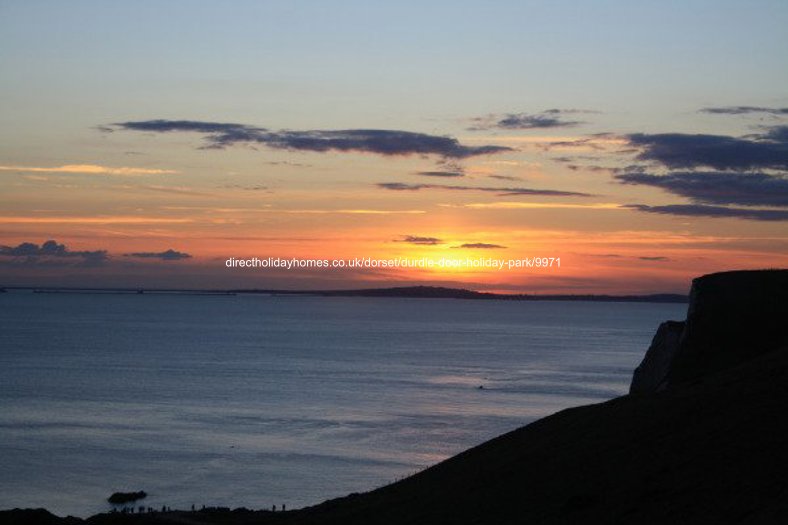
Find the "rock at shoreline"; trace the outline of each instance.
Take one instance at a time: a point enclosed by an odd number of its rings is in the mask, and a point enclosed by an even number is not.
[[[110,503],[115,504],[123,504],[132,502],[147,497],[147,493],[144,491],[138,491],[136,492],[115,492],[106,500]]]

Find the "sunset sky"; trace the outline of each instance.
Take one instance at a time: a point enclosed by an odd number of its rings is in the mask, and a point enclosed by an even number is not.
[[[788,267],[788,3],[784,1],[408,1],[135,1],[0,1],[0,285],[201,288],[354,288],[417,284],[456,286],[509,293],[685,293],[692,277],[722,269]],[[227,269],[224,263],[229,257],[338,258],[491,258],[560,257],[561,268],[508,270],[293,270]]]

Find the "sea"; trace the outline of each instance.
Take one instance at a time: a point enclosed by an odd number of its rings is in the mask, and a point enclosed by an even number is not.
[[[246,295],[129,294],[39,294],[12,290],[0,295],[0,509],[42,507],[60,515],[87,516],[113,508],[106,500],[113,492],[144,490],[149,495],[137,505],[185,509],[206,506],[291,509],[317,504],[327,499],[384,486],[503,433],[568,407],[604,401],[626,393],[634,367],[640,362],[660,321],[685,318],[686,304],[555,301],[532,302],[432,299]]]

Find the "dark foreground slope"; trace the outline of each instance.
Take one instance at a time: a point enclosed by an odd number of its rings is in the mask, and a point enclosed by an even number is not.
[[[86,520],[91,523],[151,523],[402,524],[457,524],[736,523],[788,523],[788,351],[784,330],[775,337],[769,327],[788,316],[761,316],[754,322],[749,343],[758,349],[721,367],[717,361],[707,372],[695,361],[691,378],[674,382],[659,391],[625,396],[605,403],[565,410],[488,442],[400,482],[369,493],[345,497],[299,511],[280,513],[242,511],[228,512],[176,512],[152,515],[100,515]],[[0,515],[0,519],[25,523],[59,523],[55,516],[22,512]],[[690,305],[692,315],[708,312],[702,304]],[[713,316],[706,318],[704,331],[714,329]]]
[[[303,512],[293,523],[719,523],[788,523],[788,352],[777,351],[732,371],[658,394],[640,397],[630,396],[597,405],[566,410],[484,444],[404,482],[370,494],[327,503]]]

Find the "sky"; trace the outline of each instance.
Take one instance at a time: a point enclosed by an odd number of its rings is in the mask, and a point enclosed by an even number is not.
[[[781,1],[362,1],[0,1],[0,286],[104,286],[108,287],[336,289],[429,284],[508,293],[685,293],[692,278],[713,271],[788,266],[788,3]],[[382,268],[227,268],[226,260],[255,258],[443,261],[445,266]],[[469,261],[523,261],[535,258],[560,259],[560,267],[471,267]]]

